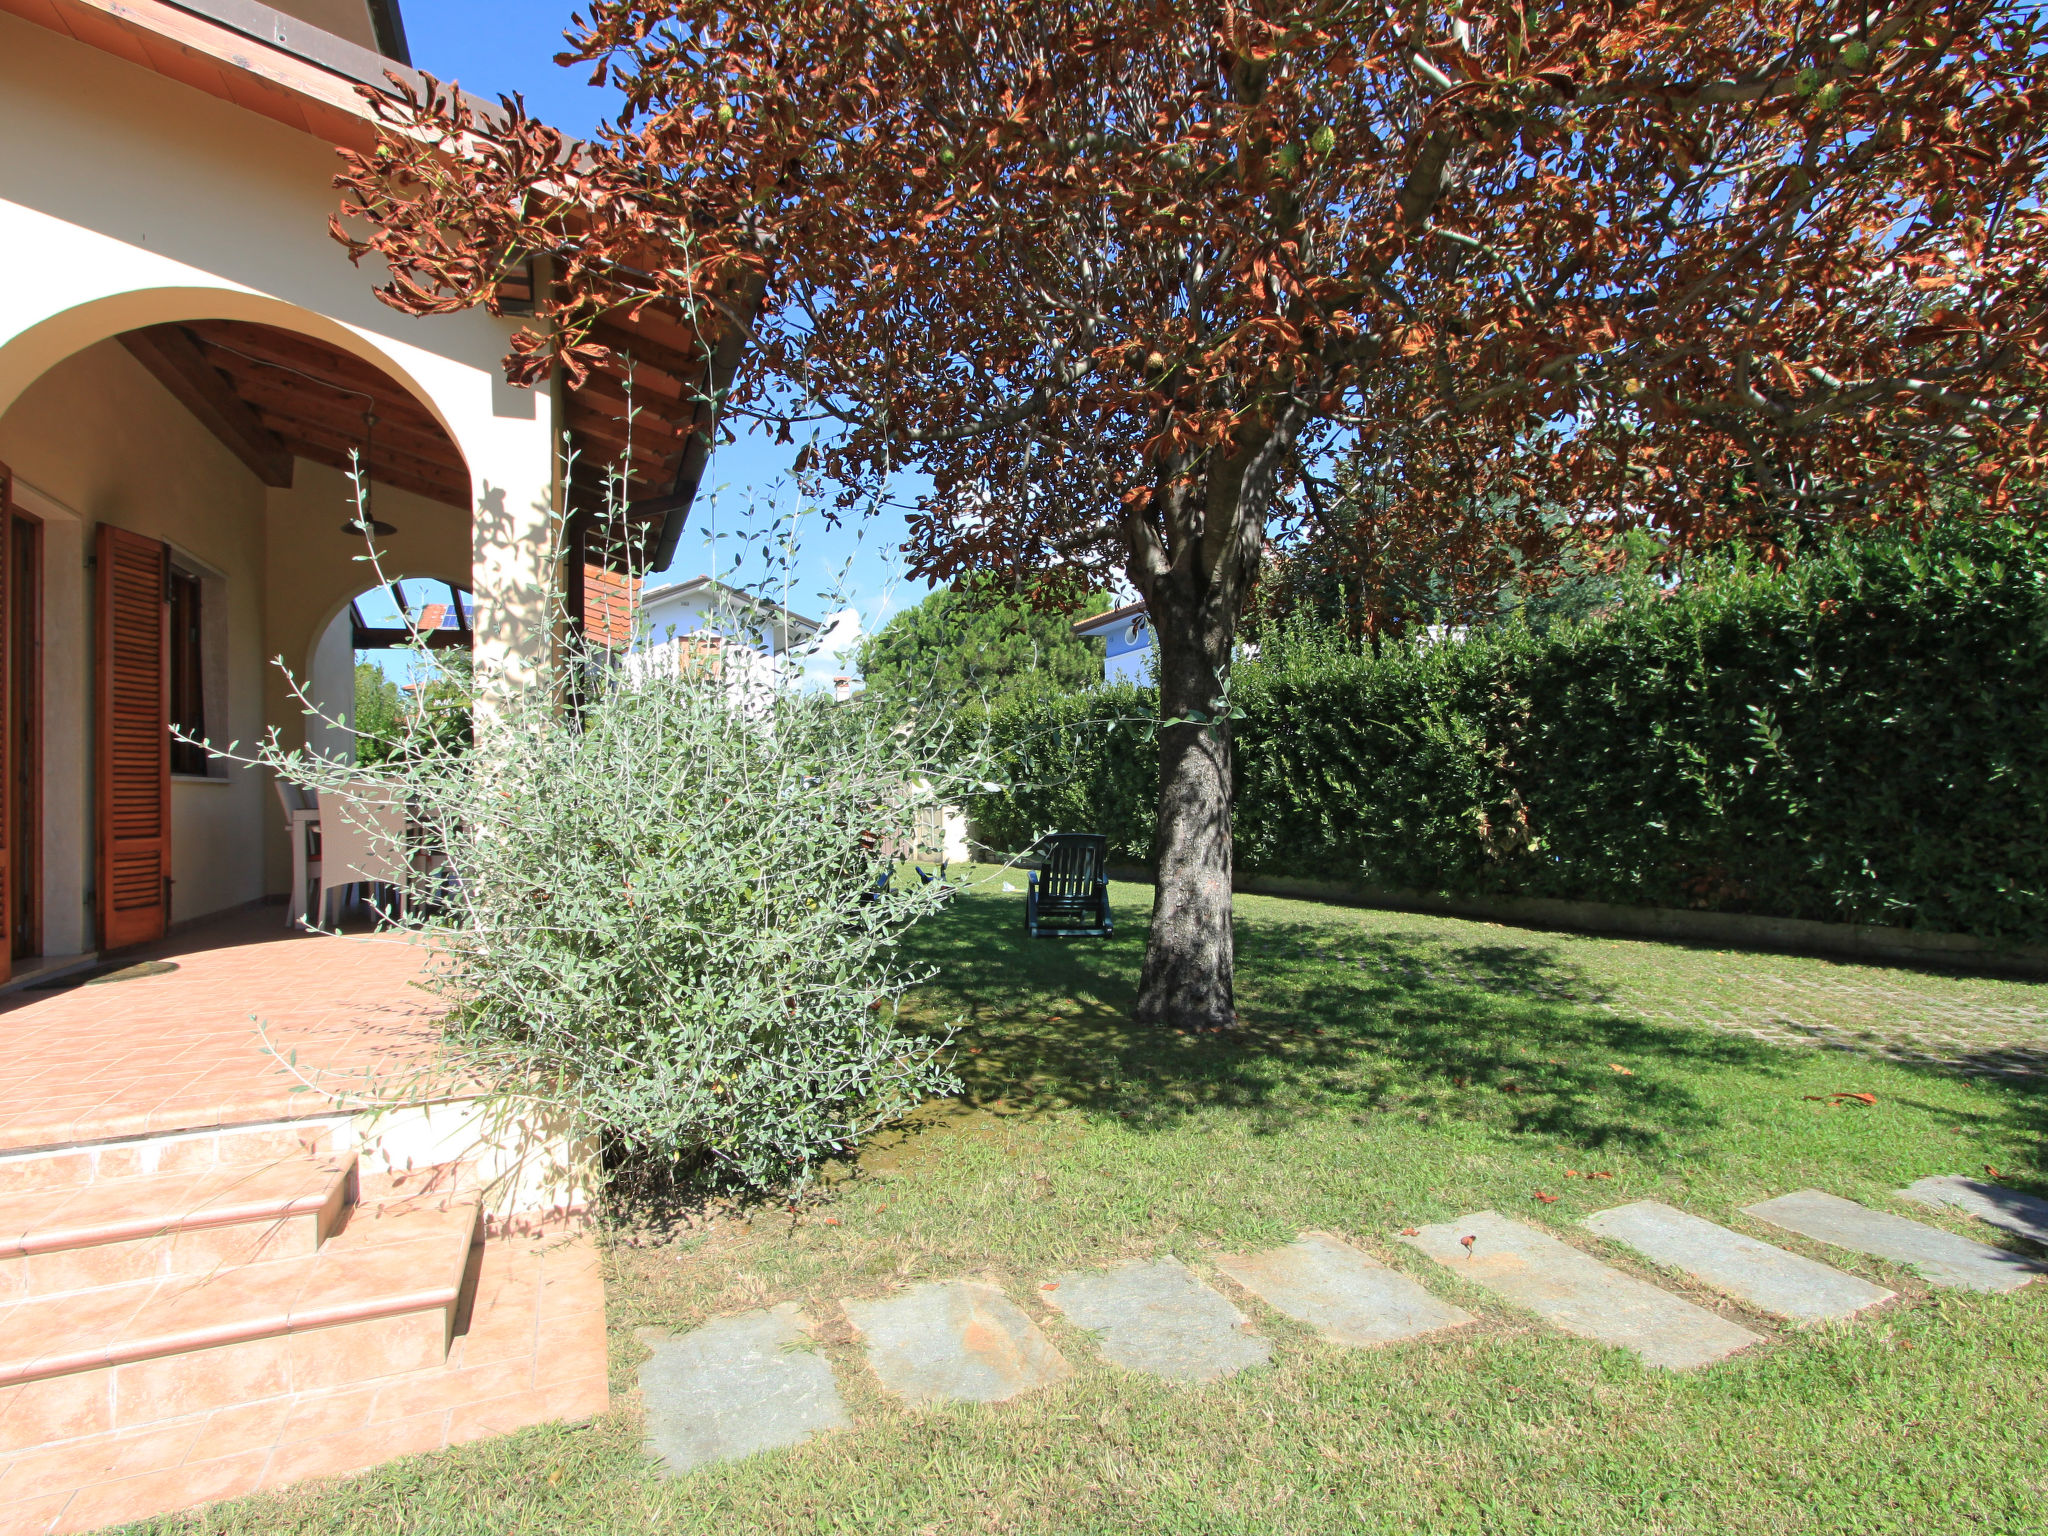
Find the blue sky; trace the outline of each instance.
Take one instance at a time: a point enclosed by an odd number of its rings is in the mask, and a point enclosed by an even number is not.
[[[401,0],[404,22],[414,65],[483,97],[520,92],[531,112],[567,132],[586,133],[617,111],[616,92],[589,87],[587,66],[567,71],[552,63],[575,0]],[[802,517],[788,600],[790,608],[820,619],[850,604],[869,633],[892,611],[917,602],[927,589],[922,583],[906,584],[893,550],[904,529],[900,513],[888,512],[856,527],[828,530],[817,516]],[[671,568],[656,580],[724,572],[749,529],[763,530],[774,516],[797,512],[787,472],[795,447],[778,448],[761,438],[745,437],[718,452]],[[721,535],[715,547],[707,542],[714,528]]]

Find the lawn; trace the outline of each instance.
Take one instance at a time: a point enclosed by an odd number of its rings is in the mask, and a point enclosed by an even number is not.
[[[1018,896],[985,870],[978,885],[912,938],[911,955],[937,974],[914,998],[921,1025],[953,1025],[964,1092],[837,1169],[802,1211],[716,1212],[680,1231],[614,1235],[609,1265],[616,1409],[592,1426],[540,1430],[139,1529],[220,1532],[1030,1532],[2034,1532],[2048,1527],[2048,1282],[2002,1298],[1929,1291],[1907,1271],[1801,1243],[1740,1217],[1740,1205],[1810,1185],[1990,1238],[1989,1230],[1892,1201],[1892,1192],[1922,1174],[1998,1170],[2009,1185],[2043,1191],[2048,1095],[2012,1063],[2043,1042],[2043,986],[1523,930],[1250,896],[1237,901],[1242,1030],[1221,1036],[1144,1031],[1127,1024],[1150,892],[1118,886],[1116,939],[1029,943]],[[1205,1388],[1174,1387],[1110,1368],[1038,1296],[1052,1272],[1171,1251],[1202,1272],[1214,1251],[1278,1244],[1311,1227],[1344,1234],[1480,1316],[1477,1328],[1384,1350],[1340,1351],[1233,1292],[1276,1349],[1275,1364]],[[712,1315],[787,1300],[818,1317],[857,1427],[802,1447],[669,1481],[641,1458],[632,1393],[640,1327],[685,1329]],[[1697,1374],[1669,1375],[1534,1324],[1391,1240],[1401,1228],[1489,1207],[1535,1223],[1748,1324],[1771,1342]],[[903,1412],[865,1377],[836,1299],[970,1273],[994,1278],[1039,1319],[1078,1370],[1072,1382],[1002,1406]],[[1902,1301],[1847,1327],[1800,1335],[1635,1264],[1576,1227],[1587,1212],[1648,1196],[1759,1234],[1895,1288]]]

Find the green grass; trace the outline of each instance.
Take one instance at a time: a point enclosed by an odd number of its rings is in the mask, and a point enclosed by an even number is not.
[[[1743,1320],[1772,1342],[1701,1373],[1671,1376],[1536,1325],[1391,1241],[1400,1228],[1493,1206],[1648,1274],[1576,1228],[1586,1212],[1647,1196],[1783,1241],[1739,1215],[1740,1205],[1810,1184],[1989,1238],[1987,1229],[1894,1203],[1891,1192],[1919,1175],[1999,1168],[2009,1185],[2044,1190],[2048,1095],[2022,1081],[1899,1063],[1880,1054],[1914,1034],[1951,1041],[1956,1060],[2029,1043],[2039,986],[1519,930],[1249,896],[1238,900],[1242,1031],[1222,1036],[1143,1031],[1127,1024],[1150,892],[1117,887],[1117,939],[1030,943],[998,874],[914,935],[912,954],[939,974],[915,999],[922,1023],[956,1021],[964,1093],[838,1170],[804,1212],[719,1213],[691,1231],[616,1239],[608,1260],[617,1408],[589,1427],[538,1430],[152,1528],[212,1532],[1204,1532],[2034,1532],[2048,1527],[2048,1283],[2001,1298],[1931,1293],[1907,1271],[1789,1241],[1901,1292],[1901,1302],[1850,1327],[1792,1334],[1664,1274],[1659,1282]],[[1200,1270],[1215,1250],[1282,1242],[1306,1227],[1345,1233],[1482,1318],[1461,1334],[1379,1351],[1337,1351],[1240,1295],[1240,1304],[1278,1344],[1275,1366],[1195,1390],[1118,1373],[1040,1303],[1038,1285],[1056,1270],[1172,1251]],[[640,1325],[686,1328],[713,1314],[787,1299],[805,1303],[839,1369],[857,1427],[798,1449],[666,1481],[640,1456],[632,1389]],[[993,1275],[1035,1313],[1078,1369],[1072,1383],[1006,1405],[904,1413],[866,1379],[836,1298],[967,1273]],[[1844,1089],[1875,1094],[1875,1107],[1824,1102]],[[1814,1027],[1852,1050],[1793,1043]]]

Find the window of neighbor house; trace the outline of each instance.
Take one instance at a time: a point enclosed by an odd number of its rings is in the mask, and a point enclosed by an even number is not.
[[[202,656],[202,598],[200,577],[173,568],[170,577],[169,713],[171,723],[181,733],[203,738],[206,728]],[[170,752],[170,769],[173,774],[205,776],[210,772],[208,754],[202,746],[173,737]]]

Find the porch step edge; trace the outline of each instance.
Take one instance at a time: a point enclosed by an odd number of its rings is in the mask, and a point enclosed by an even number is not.
[[[356,1153],[328,1159],[285,1159],[244,1172],[212,1169],[196,1174],[159,1174],[104,1181],[59,1192],[67,1198],[47,1200],[54,1207],[41,1226],[31,1224],[16,1235],[0,1236],[0,1260],[172,1235],[181,1232],[318,1215],[331,1208],[329,1226],[338,1218],[357,1170]],[[94,1209],[153,1203],[158,1196],[164,1209],[101,1217]],[[266,1174],[275,1175],[272,1189],[261,1189]]]
[[[404,1212],[362,1223],[374,1229],[346,1247],[338,1237],[317,1254],[230,1267],[195,1283],[188,1277],[138,1282],[87,1293],[58,1293],[0,1305],[0,1388],[263,1339],[436,1310],[444,1311],[444,1333],[453,1329],[482,1215],[473,1200],[453,1212]],[[395,1267],[431,1278],[397,1286],[383,1273]],[[228,1315],[199,1322],[188,1315],[216,1308]],[[131,1297],[132,1310],[108,1327]],[[67,1321],[67,1301],[83,1315]]]

